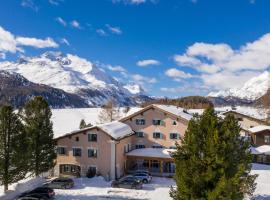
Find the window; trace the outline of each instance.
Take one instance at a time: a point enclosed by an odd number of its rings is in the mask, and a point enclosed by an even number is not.
[[[168,148],[170,149],[177,149],[176,146],[172,146],[170,147]]]
[[[128,153],[130,149],[130,145],[129,144],[125,144],[127,145],[124,145],[124,153]]]
[[[162,133],[158,132],[154,132],[153,134],[153,138],[162,139]]]
[[[89,133],[88,136],[88,141],[91,142],[97,142],[97,134],[95,134]]]
[[[145,125],[145,119],[136,119],[136,125]]]
[[[264,141],[265,143],[269,143],[270,141],[270,136],[269,135],[265,135],[264,137]]]
[[[88,149],[88,157],[95,158],[97,157],[97,149]]]
[[[73,156],[77,156],[76,157],[78,156],[79,158],[82,154],[82,152],[81,148],[73,148]]]
[[[239,117],[236,119],[239,121],[243,121],[243,118]]]
[[[156,148],[159,149],[164,147],[160,145],[159,145],[153,145],[152,148]]]
[[[65,155],[66,153],[66,148],[64,147],[57,147],[57,153],[60,155]]]
[[[142,132],[136,132],[136,136],[138,137],[142,137],[140,138],[144,137],[144,133]]]
[[[176,133],[170,133],[170,139],[176,140],[174,139],[180,139],[180,134]]]
[[[153,121],[153,125],[164,125],[164,122],[161,120],[154,119]]]
[[[174,120],[172,124],[172,125],[176,126],[177,124],[178,123]]]
[[[76,137],[75,140],[78,141],[79,141],[79,137]]]
[[[136,149],[140,149],[145,148],[145,145],[142,145],[140,144],[135,146]]]

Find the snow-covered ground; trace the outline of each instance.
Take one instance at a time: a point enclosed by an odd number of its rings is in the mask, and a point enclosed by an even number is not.
[[[85,178],[78,178],[74,179],[75,183],[75,187],[71,189],[67,190],[55,190],[56,194],[55,199],[58,200],[131,200],[171,200],[169,195],[169,191],[171,186],[175,186],[174,180],[169,178],[165,178],[153,177],[151,184],[144,184],[143,189],[141,190],[137,190],[117,188],[110,188],[110,182],[106,182],[102,177],[96,177],[91,179]],[[270,165],[253,164],[253,167],[251,173],[260,175],[256,180],[257,186],[255,191],[254,196],[256,200],[270,200]],[[8,193],[8,196],[3,197],[3,186],[0,186],[0,200],[13,200],[15,196],[22,192],[30,189],[36,187],[42,183],[43,179],[25,179],[27,180],[20,181],[19,184],[14,184],[10,186],[10,190],[16,190]]]
[[[96,177],[91,179],[85,178],[81,178],[75,179],[75,185],[76,185],[73,189],[69,190],[55,190],[56,194],[55,200],[112,200],[110,199],[117,200],[130,200],[128,199],[137,200],[144,200],[148,199],[155,200],[159,199],[162,200],[166,200],[170,199],[169,194],[170,186],[175,185],[174,181],[171,179],[154,177],[150,184],[144,184],[143,189],[141,190],[128,189],[116,188],[110,188],[110,182],[105,182],[102,177]]]

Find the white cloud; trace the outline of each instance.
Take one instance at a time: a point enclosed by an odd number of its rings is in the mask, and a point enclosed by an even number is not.
[[[132,79],[138,83],[142,85],[145,83],[150,83],[152,84],[157,82],[158,81],[154,78],[143,76],[139,74],[135,74],[131,76]]]
[[[35,4],[33,0],[22,0],[21,2],[21,6],[26,7],[24,8],[29,8],[35,11],[36,13],[39,9],[40,8],[36,5]]]
[[[122,33],[122,29],[121,31],[120,27],[114,27],[108,24],[106,24],[106,26],[110,32],[114,34],[121,35]]]
[[[138,66],[142,67],[150,65],[159,65],[160,63],[158,60],[150,59],[146,60],[141,60],[136,63]]]
[[[31,46],[37,48],[46,48],[50,47],[54,48],[58,47],[58,44],[51,38],[41,39],[25,37],[17,37],[16,40],[17,44],[20,45],[27,46]]]
[[[65,38],[61,38],[60,42],[67,45],[67,46],[71,46],[70,45],[69,41]]]
[[[224,89],[232,88],[236,88],[240,87],[247,81],[251,78],[256,76],[260,74],[260,72],[247,71],[245,72],[234,73],[230,72],[221,72],[213,74],[202,74],[202,76],[201,77],[204,82],[206,86],[209,86],[217,90]]]
[[[55,20],[60,24],[64,26],[68,25],[67,24],[67,23],[63,18],[59,17],[58,16]]]
[[[106,30],[105,32],[103,29],[97,29],[96,32],[101,36],[107,36]]]
[[[192,78],[193,76],[189,73],[187,73],[183,71],[181,71],[175,68],[171,68],[169,69],[164,73],[169,77],[177,78],[181,78],[185,79],[188,78]]]
[[[18,52],[22,52],[24,51],[21,46],[29,46],[37,48],[47,48],[49,47],[54,48],[58,47],[58,44],[51,38],[42,39],[26,37],[16,36],[11,33],[0,26],[0,52],[3,56],[6,52],[14,53]]]
[[[119,72],[126,72],[126,69],[119,65],[115,66],[109,65],[107,66],[109,70]]]
[[[81,29],[80,23],[76,20],[72,20],[70,23],[70,25],[74,28]]]
[[[133,4],[137,5],[142,4],[147,2],[147,0],[112,0],[113,3],[122,3],[120,2],[127,4]]]
[[[180,67],[190,67],[196,70],[200,73],[201,78],[204,82],[207,85],[217,89],[225,89],[233,87],[240,87],[251,77],[263,72],[265,70],[269,69],[270,63],[270,33],[268,33],[259,38],[253,42],[249,42],[241,46],[237,49],[233,49],[230,45],[224,43],[214,44],[199,42],[201,43],[195,43],[187,48],[186,52],[182,54],[173,56],[175,61]]]
[[[60,3],[64,1],[65,0],[48,0],[49,3],[53,5],[57,5],[56,6],[60,4]]]

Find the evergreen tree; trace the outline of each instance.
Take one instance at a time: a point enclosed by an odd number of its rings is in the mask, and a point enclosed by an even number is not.
[[[243,199],[245,195],[252,195],[255,189],[255,182],[256,175],[250,175],[252,156],[249,151],[249,143],[250,142],[239,136],[240,128],[236,119],[231,115],[226,116],[224,120],[218,118],[214,112],[214,108],[209,108],[200,116],[196,115],[189,123],[186,133],[181,145],[177,145],[177,150],[174,156],[176,167],[176,171],[175,178],[177,186],[176,190],[172,189],[170,193],[174,200],[238,200]]]
[[[86,127],[87,126],[85,120],[83,118],[80,122],[79,128],[82,129]]]
[[[8,106],[0,107],[0,180],[0,184],[4,184],[4,190],[6,193],[9,184],[14,183],[24,178],[27,171],[27,151],[28,153],[27,145],[26,134],[25,136],[24,128],[18,116],[13,111],[12,107]]]
[[[52,123],[50,119],[52,115],[49,105],[43,97],[38,96],[28,101],[24,107],[20,112],[21,115],[24,121],[25,127],[26,132],[29,139],[30,157],[29,169],[37,176],[43,172],[46,172],[52,168],[55,164],[56,153],[55,152],[55,142],[53,139],[53,134]]]

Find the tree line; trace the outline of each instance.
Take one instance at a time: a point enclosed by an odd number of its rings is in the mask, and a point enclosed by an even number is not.
[[[12,106],[4,105],[0,107],[0,184],[4,186],[4,191],[8,191],[8,185],[23,179],[28,175],[32,175],[39,176],[41,173],[49,171],[55,165],[56,151],[56,145],[53,139],[53,132],[52,123],[50,119],[52,115],[49,105],[43,97],[38,96],[31,99],[20,109],[15,111]]]

